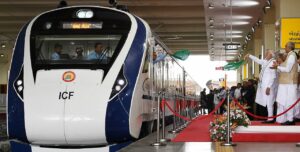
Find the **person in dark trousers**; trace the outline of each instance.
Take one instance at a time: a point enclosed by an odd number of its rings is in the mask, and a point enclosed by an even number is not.
[[[204,110],[205,111],[206,108],[207,110],[207,101],[206,88],[204,88],[202,92],[201,90],[201,92],[200,100],[202,115]]]

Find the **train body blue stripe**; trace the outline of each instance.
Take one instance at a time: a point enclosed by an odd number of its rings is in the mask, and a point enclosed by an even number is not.
[[[28,144],[19,143],[14,141],[10,141],[10,148],[11,152],[32,152],[31,146]]]
[[[24,60],[24,50],[25,34],[27,26],[28,25],[25,25],[19,34],[15,47],[10,70],[8,86],[8,109],[7,113],[8,125],[9,138],[16,139],[18,139],[24,142],[28,142],[25,129],[24,110],[24,104],[18,96],[14,89],[14,85],[13,84],[16,79],[21,71]]]
[[[130,140],[131,138],[129,131],[129,115],[130,110],[131,102],[133,95],[134,88],[136,83],[143,56],[144,50],[144,45],[146,38],[146,29],[143,23],[136,17],[138,27],[137,32],[134,39],[130,49],[124,63],[124,75],[128,82],[128,84],[120,94],[108,103],[106,117],[106,138],[109,143],[114,142],[122,142]]]

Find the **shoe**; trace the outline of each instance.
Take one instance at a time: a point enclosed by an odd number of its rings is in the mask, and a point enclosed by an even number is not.
[[[267,124],[275,123],[275,122],[274,118],[273,120],[267,120],[262,122],[262,123]]]
[[[300,118],[295,118],[294,121],[296,122],[300,122]]]
[[[293,121],[287,121],[283,123],[280,124],[283,125],[295,125],[295,122]]]

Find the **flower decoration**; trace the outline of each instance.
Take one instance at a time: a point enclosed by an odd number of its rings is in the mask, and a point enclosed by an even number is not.
[[[226,131],[227,125],[227,113],[229,112],[226,112],[222,115],[215,116],[215,119],[211,122],[210,123],[210,134],[211,140],[215,142],[220,141],[225,141],[227,134],[227,129]],[[251,123],[249,118],[248,117],[245,112],[238,108],[239,107],[235,105],[234,102],[231,102],[230,107],[230,126],[232,131],[239,126],[249,127],[247,126]],[[243,108],[248,108],[247,105],[242,105],[245,107]],[[232,134],[229,136],[232,137]]]

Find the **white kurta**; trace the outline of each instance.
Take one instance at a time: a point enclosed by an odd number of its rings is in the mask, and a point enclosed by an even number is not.
[[[288,108],[293,104],[294,104],[297,99],[297,84],[279,84],[278,89],[276,100],[278,102],[278,106],[277,113],[278,114],[284,111]],[[285,114],[277,118],[276,120],[278,123],[282,123],[288,121],[293,121],[294,115],[298,114],[298,108],[296,105],[296,107],[292,109]],[[289,55],[289,57],[287,59],[287,63],[285,67],[283,66],[278,66],[278,72],[291,72],[292,68],[295,63],[296,60],[294,55]]]
[[[261,65],[262,65],[262,70],[260,71],[259,80],[260,80],[258,85],[257,90],[255,102],[263,106],[266,106],[273,109],[273,105],[275,101],[276,96],[277,82],[277,73],[275,69],[271,69],[270,67],[272,67],[274,59],[266,60],[258,59],[257,57],[250,55],[249,57],[255,62]],[[270,88],[270,94],[268,95],[266,95],[266,89],[269,88]],[[270,111],[271,116],[273,115],[273,111],[274,110]]]

